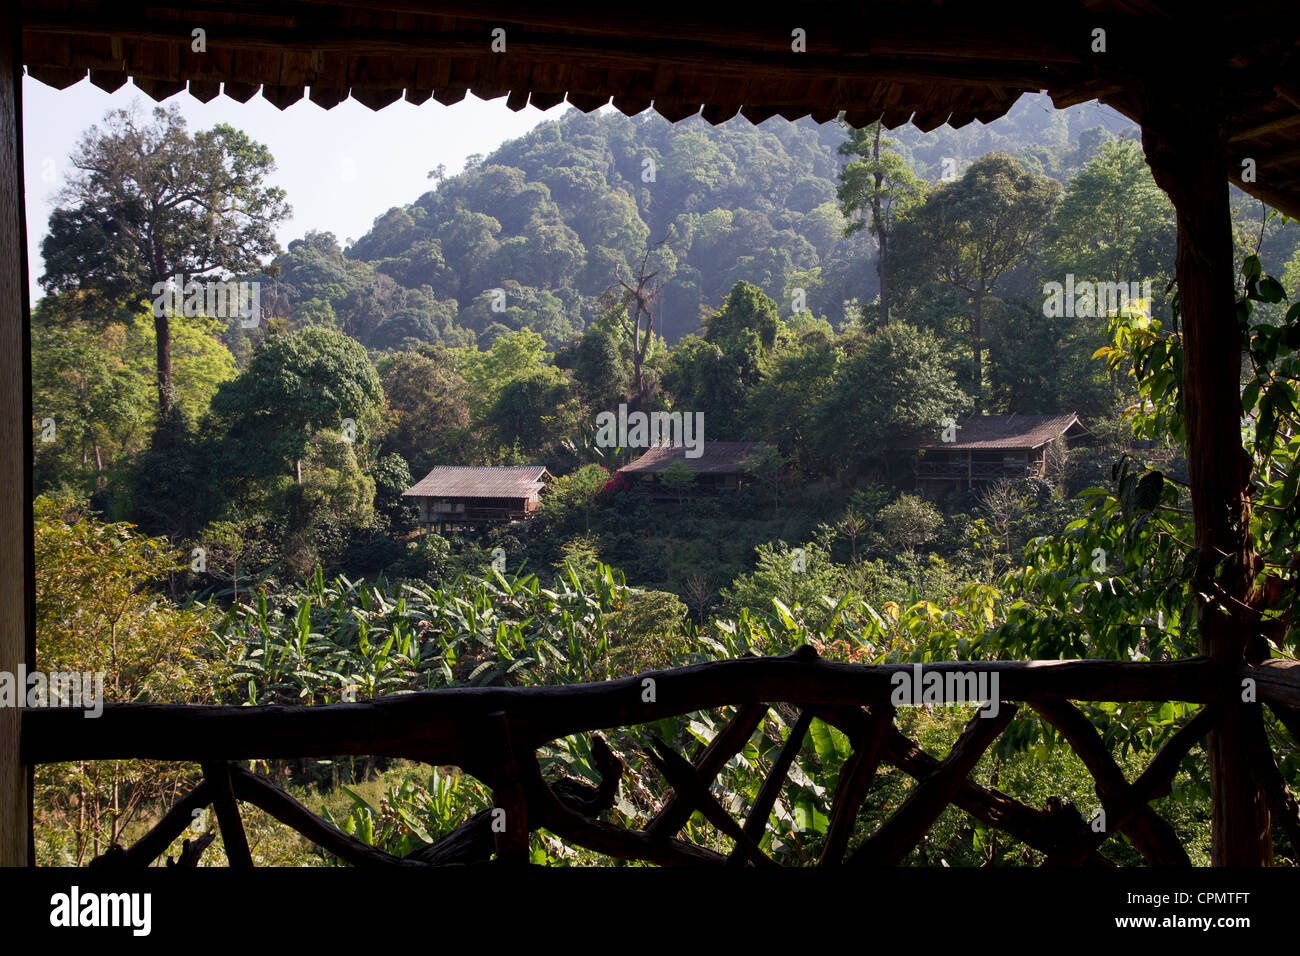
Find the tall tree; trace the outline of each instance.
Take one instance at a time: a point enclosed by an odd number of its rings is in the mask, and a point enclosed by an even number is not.
[[[1088,162],[1070,181],[1044,233],[1043,279],[1064,284],[1073,275],[1075,289],[1085,282],[1118,284],[1126,290],[1150,280],[1153,301],[1146,303],[1149,315],[1164,314],[1159,306],[1175,266],[1176,223],[1172,203],[1153,180],[1140,146],[1131,140],[1105,139]],[[998,376],[1023,383],[1022,397],[1016,407],[1027,412],[1071,408],[1083,414],[1108,413],[1121,399],[1125,384],[1124,377],[1089,358],[1100,348],[1109,345],[1106,314],[1115,304],[1101,300],[1094,314],[1046,316],[1038,301],[1021,315],[1020,358],[1007,355]]]
[[[1152,178],[1140,145],[1130,140],[1111,139],[1103,142],[1092,159],[1070,181],[1044,235],[1046,266],[1056,281],[1063,281],[1064,273],[1071,272],[1079,279],[1130,282],[1151,279],[1155,288],[1163,289],[1174,270],[1176,228],[1173,205]]]
[[[926,184],[914,174],[904,158],[893,149],[890,141],[882,136],[882,124],[878,121],[869,126],[851,130],[849,137],[837,147],[841,155],[857,157],[846,164],[840,172],[837,193],[842,214],[850,220],[843,233],[847,236],[868,227],[873,234],[878,246],[877,269],[880,285],[880,309],[879,324],[882,328],[890,324],[889,269],[889,242],[896,216],[924,197]]]
[[[120,309],[131,311],[155,299],[154,287],[177,275],[182,282],[256,272],[262,259],[278,252],[273,227],[290,213],[283,190],[264,184],[275,166],[268,149],[224,123],[190,136],[178,108],[156,107],[152,124],[142,125],[131,110],[108,112],[103,131],[92,125],[70,159],[77,171],[62,190],[41,250],[47,269],[40,281],[47,292],[92,288]],[[172,372],[170,317],[166,308],[153,308],[160,431],[178,427]]]
[[[454,357],[446,348],[428,345],[423,352],[403,352],[381,360],[380,374],[393,422],[385,438],[384,451],[402,456],[421,478],[434,464],[462,459],[467,455],[470,418],[468,402],[469,385],[456,369]]]
[[[933,189],[925,200],[899,222],[895,251],[917,285],[934,278],[959,290],[969,301],[968,325],[973,363],[972,390],[977,412],[984,406],[982,364],[985,307],[1000,277],[1028,260],[1062,192],[1058,181],[1028,171],[1014,158],[1004,153],[989,153],[972,164],[961,180]]]
[[[140,450],[152,412],[149,377],[128,361],[121,343],[125,336],[122,326],[95,328],[75,319],[78,308],[67,306],[67,296],[45,296],[33,310],[31,340],[32,362],[32,407],[38,438],[35,444],[35,482],[38,490],[81,481],[86,492],[101,488],[107,470],[117,463],[116,459]]]
[[[295,483],[302,483],[302,460],[316,433],[327,431],[344,435],[347,441],[364,450],[369,431],[378,423],[384,399],[381,383],[363,347],[337,330],[311,326],[290,334],[271,335],[254,353],[247,367],[238,377],[222,384],[212,402],[212,413],[223,428],[233,473],[246,474],[260,464],[265,478],[277,474],[293,474]]]
[[[624,326],[632,346],[633,383],[632,408],[640,408],[647,396],[644,367],[653,340],[654,316],[653,308],[662,291],[662,284],[654,282],[659,270],[647,272],[650,257],[654,250],[668,241],[666,237],[646,249],[635,277],[625,278],[620,268],[616,276],[618,284],[623,290],[622,308],[626,311]],[[641,323],[643,314],[645,318],[644,330]]]
[[[813,415],[818,438],[810,444],[820,453],[826,473],[861,473],[883,463],[885,451],[897,446],[897,440],[922,431],[933,431],[944,417],[956,417],[968,408],[969,398],[958,388],[948,352],[932,333],[896,321],[884,329],[874,329],[847,344],[848,357],[840,364]]]
[[[687,336],[670,355],[664,375],[665,386],[672,394],[675,407],[687,411],[699,411],[706,415],[708,434],[715,439],[738,438],[756,422],[746,412],[746,397],[749,391],[762,383],[768,374],[775,347],[785,331],[775,302],[756,286],[744,281],[736,283],[719,309],[705,318],[701,336]]]

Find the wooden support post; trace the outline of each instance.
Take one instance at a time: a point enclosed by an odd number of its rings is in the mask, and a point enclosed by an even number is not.
[[[1252,464],[1239,438],[1242,409],[1239,387],[1242,345],[1235,313],[1234,271],[1228,186],[1222,179],[1228,156],[1221,120],[1227,107],[1220,92],[1226,79],[1212,74],[1192,78],[1180,64],[1201,62],[1194,50],[1178,49],[1178,63],[1156,62],[1143,93],[1143,146],[1155,180],[1169,194],[1177,214],[1177,282],[1181,311],[1188,468],[1198,553],[1197,591],[1220,595],[1213,603],[1202,601],[1199,616],[1200,651],[1219,665],[1226,706],[1221,723],[1210,733],[1208,744],[1212,805],[1212,863],[1217,866],[1266,866],[1272,861],[1268,806],[1263,794],[1243,783],[1251,780],[1249,734],[1258,732],[1258,704],[1242,704],[1235,674],[1242,663],[1247,642],[1256,631],[1258,613],[1250,609],[1254,575],[1261,565],[1250,538],[1249,482]]]
[[[819,861],[819,866],[836,866],[841,863],[854,827],[859,809],[873,781],[880,762],[888,747],[887,731],[891,730],[894,713],[893,706],[880,706],[873,709],[867,724],[868,730],[851,738],[854,751],[842,767],[832,799],[831,814],[825,843]]]
[[[790,768],[798,754],[813,717],[812,711],[804,710],[799,715],[771,768],[750,810],[743,827],[744,835],[756,844],[760,842],[767,826],[770,813],[777,800]],[[728,859],[729,866],[744,863],[743,847],[738,843]]]
[[[523,864],[529,862],[529,817],[527,800],[520,781],[519,772],[510,732],[508,715],[502,710],[489,715],[493,726],[495,771],[492,784],[493,788],[492,831],[494,835],[497,862]]]
[[[21,82],[19,5],[13,3],[0,12],[0,364],[0,446],[5,453],[0,461],[0,670],[16,674],[21,666],[34,667],[31,504],[30,363],[26,242],[22,165]],[[0,707],[0,866],[22,866],[31,863],[31,819],[30,768],[19,759],[21,709]]]
[[[234,791],[229,763],[223,759],[202,762],[204,777],[210,788],[213,808],[217,818],[228,863],[231,868],[252,868],[254,864],[242,824]]]

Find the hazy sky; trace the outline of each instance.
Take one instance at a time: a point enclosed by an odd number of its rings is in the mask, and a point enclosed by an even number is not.
[[[258,94],[244,105],[220,95],[206,105],[183,92],[163,102],[178,105],[192,132],[223,122],[238,127],[269,148],[278,165],[271,181],[285,189],[294,214],[277,231],[282,246],[312,229],[333,231],[341,243],[363,236],[375,218],[393,206],[407,204],[434,185],[426,174],[442,162],[450,173],[460,172],[468,155],[489,153],[504,141],[521,135],[546,118],[559,118],[569,107],[563,103],[544,113],[531,106],[516,114],[505,107],[505,97],[485,102],[471,94],[450,108],[431,100],[418,107],[401,100],[376,113],[350,98],[327,112],[305,98],[281,112]],[[69,156],[88,127],[102,123],[106,111],[137,104],[144,115],[157,104],[129,83],[110,95],[84,80],[61,92],[25,76],[23,96],[27,224],[32,299],[40,298],[38,278],[44,270],[39,251],[53,206],[53,195],[70,172]]]

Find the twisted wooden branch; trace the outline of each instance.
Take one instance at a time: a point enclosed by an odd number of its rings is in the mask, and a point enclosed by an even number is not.
[[[1201,710],[1167,741],[1163,744],[1147,767],[1134,783],[1111,799],[1111,809],[1107,809],[1104,829],[1094,832],[1091,828],[1058,853],[1050,856],[1045,865],[1051,866],[1077,866],[1091,851],[1095,851],[1111,834],[1122,827],[1151,801],[1167,794],[1180,764],[1192,747],[1211,730],[1220,718],[1221,710],[1212,704]]]
[[[950,803],[958,790],[987,748],[1013,719],[1018,708],[1014,704],[1004,703],[993,717],[975,714],[970,720],[950,752],[929,775],[920,780],[899,809],[849,858],[848,864],[864,866],[891,866],[900,863]]]
[[[1031,706],[1047,721],[1060,732],[1094,778],[1096,792],[1109,817],[1115,814],[1117,801],[1128,788],[1128,783],[1091,722],[1082,712],[1066,701],[1034,701]],[[1172,827],[1148,806],[1143,806],[1133,817],[1123,821],[1119,828],[1125,833],[1150,865],[1168,867],[1191,867],[1191,861]]]

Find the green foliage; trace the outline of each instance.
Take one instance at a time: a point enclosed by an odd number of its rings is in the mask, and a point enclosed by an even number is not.
[[[933,335],[900,322],[871,332],[853,343],[854,349],[836,371],[821,403],[812,410],[812,427],[816,429],[814,446],[826,471],[860,472],[873,463],[879,463],[898,439],[936,427],[944,417],[959,415],[969,407],[969,399],[957,386],[949,355]]]
[[[223,251],[263,282],[268,332],[168,316],[174,361],[174,427],[146,445],[155,327],[135,306],[143,273],[134,236],[91,208],[61,208],[50,223],[48,294],[33,321],[35,425],[54,417],[60,438],[36,445],[38,487],[74,486],[207,554],[205,572],[127,529],[39,505],[43,583],[81,606],[40,605],[55,648],[121,609],[134,655],[148,628],[180,632],[180,645],[132,674],[144,691],[244,704],[333,702],[443,687],[581,683],[747,653],[782,654],[809,643],[831,660],[863,663],[1021,657],[1174,658],[1195,653],[1197,635],[1185,466],[1177,303],[1158,296],[1099,322],[1043,316],[1040,279],[1064,273],[1116,282],[1171,274],[1170,214],[1134,143],[1079,129],[1080,111],[1044,118],[1018,105],[1006,127],[893,136],[805,123],[766,128],[570,114],[469,163],[409,206],[389,210],[345,253],[331,234],[310,232],[259,273],[266,237]],[[1291,563],[1297,548],[1299,309],[1263,271],[1262,254],[1247,260],[1237,319],[1248,346],[1242,432],[1254,466],[1252,535],[1265,562],[1255,584],[1270,597],[1257,645],[1293,655]],[[895,450],[973,405],[1023,412],[1090,411],[1098,448],[1073,454],[1044,482],[1002,483],[937,506],[889,486],[911,480]],[[679,500],[669,508],[608,478],[626,451],[592,447],[594,413],[625,403],[706,415],[709,438],[771,442],[738,490],[689,495],[695,474],[681,461],[661,477]],[[403,854],[450,831],[490,798],[471,778],[390,767],[382,781],[358,780],[321,798],[330,817],[367,842]],[[401,492],[435,464],[545,463],[558,475],[530,520],[480,533],[416,536]],[[815,720],[772,815],[764,846],[789,863],[817,859],[848,740]],[[1091,799],[1086,774],[1051,730],[1024,713],[975,774],[1035,806],[1057,793],[1083,806]],[[681,750],[711,739],[723,714],[693,714],[611,734],[630,771],[610,822],[645,821],[666,794],[644,757],[651,730]],[[950,809],[908,860],[913,864],[1006,865],[1040,858]],[[1130,775],[1186,716],[1183,705],[1117,704],[1085,710]],[[750,806],[795,717],[778,706],[719,777],[714,791],[735,813]],[[644,356],[636,356],[611,279],[638,263],[655,235],[647,268],[665,282]],[[1203,755],[1196,751],[1163,806],[1198,855],[1205,842]],[[965,716],[956,710],[902,714],[902,727],[937,752],[951,745]],[[591,740],[578,734],[543,750],[545,770],[592,781]],[[905,800],[912,781],[885,768],[857,821],[863,833]],[[235,159],[250,181],[270,167],[262,149],[227,130],[193,147]],[[596,859],[537,833],[532,858],[553,865]],[[173,606],[159,592],[162,574],[227,610]],[[75,859],[133,825],[122,812],[68,852]],[[960,180],[927,188],[944,158],[977,158]],[[1266,220],[1259,241],[1285,260],[1292,234]],[[107,780],[77,771],[66,792],[100,793]],[[724,852],[730,848],[696,816],[685,832]],[[74,804],[47,796],[42,810],[68,818]],[[507,550],[510,573],[491,566],[496,546]],[[143,776],[127,788],[151,799]]]
[[[221,431],[220,448],[232,475],[254,475],[264,483],[276,476],[295,476],[300,480],[301,463],[315,446],[321,456],[336,456],[337,435],[363,452],[377,422],[384,398],[381,383],[362,346],[338,331],[312,326],[289,334],[271,336],[255,351],[246,369],[236,378],[222,385],[212,401],[213,425]]]
[[[155,584],[183,568],[181,556],[164,541],[137,535],[129,524],[103,524],[87,513],[83,501],[41,496],[34,501],[37,654],[41,669],[48,674],[76,671],[100,682],[101,702],[212,702],[228,677],[219,660],[205,651],[208,632],[216,615],[203,605],[179,606],[153,590]],[[190,777],[184,766],[136,761],[95,761],[41,765],[36,772],[36,815],[42,827],[65,828],[69,835],[62,862],[81,864],[119,840],[124,831],[140,823],[152,804]]]
[[[842,214],[850,221],[846,228],[848,234],[868,227],[878,234],[883,230],[887,234],[895,216],[925,196],[925,183],[917,177],[903,156],[894,151],[889,140],[881,136],[881,126],[878,122],[861,128],[849,130],[848,139],[839,145],[839,153],[853,158],[840,171],[837,193]]]
[[[89,494],[102,485],[113,466],[120,467],[143,446],[156,410],[151,405],[151,379],[126,355],[124,324],[99,328],[76,318],[77,309],[68,307],[69,295],[44,297],[34,310],[32,324],[32,405],[34,416],[35,484],[39,492],[65,483]]]
[[[469,408],[470,386],[458,370],[455,355],[446,349],[434,347],[421,352],[403,352],[388,357],[379,363],[379,373],[387,400],[390,425],[384,438],[383,451],[399,455],[408,462],[413,475],[422,478],[435,464],[466,460],[469,450],[470,413]]]
[[[936,507],[913,494],[903,494],[890,504],[881,509],[877,517],[880,525],[883,539],[890,548],[908,552],[915,552],[932,541],[943,520]]]
[[[679,503],[683,500],[689,489],[695,482],[697,477],[693,469],[682,459],[675,459],[658,476],[659,483],[667,490],[674,493],[678,496]]]
[[[442,773],[433,767],[427,779],[420,780],[407,773],[395,773],[397,781],[390,783],[376,803],[363,796],[359,787],[340,787],[339,801],[346,798],[351,804],[332,812],[327,804],[321,809],[324,817],[345,832],[370,845],[400,857],[449,835],[473,815],[491,806],[491,792],[473,778],[456,772]]]
[[[1055,180],[1033,173],[1007,154],[989,153],[973,163],[959,180],[933,190],[898,223],[895,251],[900,282],[913,289],[920,289],[929,280],[947,285],[966,296],[969,302],[967,327],[971,344],[972,388],[977,408],[983,401],[983,373],[986,307],[1002,276],[1028,260],[1058,201],[1062,187]]]
[[[98,318],[111,321],[150,302],[174,274],[183,280],[225,274],[245,275],[259,269],[263,257],[277,253],[274,226],[290,214],[283,189],[264,184],[276,167],[268,149],[225,123],[191,136],[177,108],[155,107],[152,124],[141,126],[132,111],[116,110],[106,115],[106,129],[89,128],[71,161],[78,172],[63,187],[41,252],[47,268],[40,281],[48,293],[90,288],[99,299]],[[157,364],[160,425],[168,426],[175,389],[165,342]],[[164,312],[156,317],[161,336],[168,330],[169,316]]]
[[[610,479],[610,471],[598,464],[587,464],[567,475],[558,477],[551,481],[543,495],[541,508],[544,517],[557,526],[561,524],[574,512],[582,513],[584,521],[584,531],[590,531],[590,514],[598,496]]]

